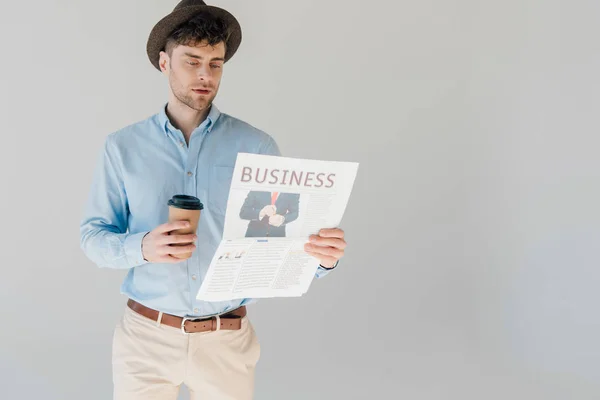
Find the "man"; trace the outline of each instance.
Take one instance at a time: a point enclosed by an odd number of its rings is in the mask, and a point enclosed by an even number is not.
[[[128,297],[124,315],[116,327],[113,342],[114,399],[176,399],[180,384],[186,384],[193,399],[251,399],[253,390],[254,370],[259,357],[260,347],[253,328],[246,315],[246,307],[253,299],[217,302],[198,301],[195,297],[222,236],[227,199],[237,152],[279,155],[277,144],[269,135],[240,120],[219,111],[213,102],[218,90],[225,63],[234,55],[241,41],[241,29],[235,18],[225,10],[205,5],[203,1],[183,1],[154,27],[148,40],[147,51],[151,62],[168,80],[170,92],[168,102],[158,113],[107,136],[94,175],[92,187],[81,224],[81,246],[86,255],[100,267],[128,270],[120,291]],[[317,278],[329,272],[343,255],[346,244],[341,229],[323,229],[307,243],[306,251],[320,261]],[[168,223],[168,200],[175,194],[187,194],[202,198],[205,204],[196,234],[169,234],[185,226],[183,222]],[[172,255],[193,251],[192,257],[181,261]]]
[[[239,215],[241,219],[249,220],[248,226],[245,237],[286,237],[286,225],[296,220],[299,214],[299,199],[300,195],[296,193],[285,193],[261,191],[250,191],[247,196],[241,209]]]

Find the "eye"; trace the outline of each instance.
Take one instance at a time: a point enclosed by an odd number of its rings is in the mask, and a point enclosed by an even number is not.
[[[222,68],[220,67],[222,66],[213,64],[214,65],[210,65],[212,66],[210,67],[215,69]]]
[[[188,61],[186,62],[190,65],[194,65],[193,66],[200,64],[197,62]]]

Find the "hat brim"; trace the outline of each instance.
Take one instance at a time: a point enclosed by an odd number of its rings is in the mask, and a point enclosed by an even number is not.
[[[240,24],[232,14],[222,8],[206,5],[200,5],[182,8],[174,11],[160,20],[153,28],[149,36],[147,44],[147,54],[151,63],[160,71],[159,61],[160,57],[160,52],[164,50],[169,35],[181,24],[189,20],[199,13],[204,12],[208,12],[217,17],[224,19],[230,30],[230,36],[226,43],[226,51],[224,59],[226,63],[235,53],[241,42],[242,37]]]

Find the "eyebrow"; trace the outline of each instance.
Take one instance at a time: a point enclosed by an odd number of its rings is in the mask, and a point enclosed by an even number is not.
[[[185,54],[186,56],[202,60],[203,58],[202,56],[196,55],[192,53],[186,52]],[[212,61],[224,61],[224,58],[220,57],[215,57],[210,60]]]

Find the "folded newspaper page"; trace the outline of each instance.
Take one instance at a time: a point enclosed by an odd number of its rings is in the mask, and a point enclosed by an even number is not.
[[[223,238],[212,260],[202,285],[197,295],[198,299],[208,301],[222,301],[245,298],[298,297],[306,293],[319,267],[319,260],[304,252],[304,246],[311,234],[317,234],[321,228],[338,228],[345,211],[358,169],[358,163],[320,161],[243,153],[239,153],[235,165],[227,206]]]

